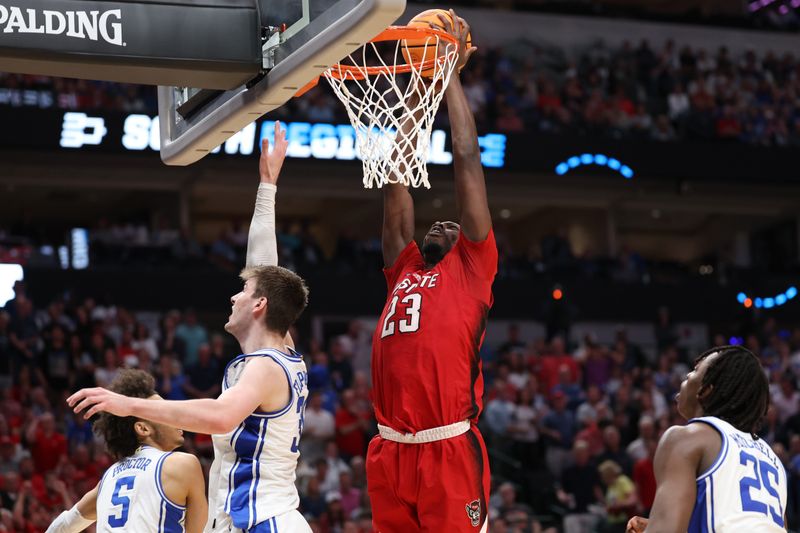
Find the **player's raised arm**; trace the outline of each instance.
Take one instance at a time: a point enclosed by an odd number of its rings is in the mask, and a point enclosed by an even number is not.
[[[266,137],[262,141],[259,165],[260,181],[254,211],[249,230],[246,260],[246,267],[273,265],[278,265],[278,255],[275,228],[275,202],[278,178],[285,158],[288,145],[285,134],[278,121],[275,121],[274,144],[271,151],[269,142]]]
[[[275,216],[275,209],[278,179],[285,159],[288,146],[285,132],[281,127],[280,122],[276,120],[274,130],[274,143],[271,151],[269,141],[266,137],[262,140],[259,166],[260,182],[253,214],[248,234],[248,240],[246,258],[246,267],[263,266],[269,265],[278,266],[278,257]],[[285,341],[286,345],[294,348],[293,338],[287,333]]]
[[[414,239],[414,207],[412,197],[406,186],[399,184],[385,184],[383,188],[384,212],[382,236],[382,249],[385,267],[390,267],[396,260],[404,248]]]
[[[446,90],[446,94],[452,137],[456,196],[458,205],[462,233],[471,241],[483,241],[487,237],[492,225],[488,203],[484,175],[481,162],[476,126],[459,78],[458,72],[466,63],[476,48],[467,46],[467,38],[471,30],[465,20],[457,16],[454,11],[450,11],[453,22],[443,15],[438,16],[448,32],[455,36],[459,44],[459,57],[453,74]]]

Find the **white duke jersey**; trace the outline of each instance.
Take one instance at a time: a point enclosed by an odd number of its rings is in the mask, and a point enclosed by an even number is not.
[[[287,353],[271,348],[249,354],[240,355],[229,363],[225,371],[222,387],[223,391],[235,385],[249,361],[258,357],[269,357],[284,369],[290,390],[290,400],[283,409],[273,412],[254,412],[230,433],[213,436],[215,458],[209,475],[209,516],[205,532],[229,531],[233,527],[246,530],[277,516],[296,509],[299,505],[299,496],[295,486],[296,472],[306,399],[308,395],[306,366],[301,355],[289,348]]]
[[[132,533],[184,533],[185,506],[175,504],[168,499],[163,490],[161,475],[164,460],[173,452],[165,452],[149,446],[141,446],[134,454],[112,465],[104,474],[99,486],[96,503],[97,518],[95,530],[99,533],[118,533],[122,531]]]
[[[697,497],[687,533],[724,533],[732,531],[754,533],[768,532],[785,533],[784,514],[787,502],[787,476],[782,464],[769,445],[761,439],[755,440],[750,434],[740,431],[727,422],[715,417],[703,417],[690,420],[689,423],[706,423],[715,428],[722,436],[722,445],[718,458],[708,470],[697,478]]]

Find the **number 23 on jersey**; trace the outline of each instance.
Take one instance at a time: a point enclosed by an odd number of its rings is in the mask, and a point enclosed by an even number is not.
[[[394,334],[399,331],[399,333],[411,333],[419,330],[420,322],[420,315],[422,303],[422,295],[417,293],[414,293],[403,296],[397,295],[393,296],[384,320],[380,338],[385,338]],[[398,301],[405,305],[404,313],[397,314],[397,309]]]

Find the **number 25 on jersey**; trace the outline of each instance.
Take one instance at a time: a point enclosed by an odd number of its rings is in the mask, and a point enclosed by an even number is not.
[[[412,293],[403,297],[396,295],[392,298],[382,326],[381,338],[385,338],[393,335],[397,332],[402,333],[412,333],[418,331],[420,324],[420,316],[422,301],[422,295],[417,293]],[[406,306],[404,312],[397,316],[397,307],[399,301]]]

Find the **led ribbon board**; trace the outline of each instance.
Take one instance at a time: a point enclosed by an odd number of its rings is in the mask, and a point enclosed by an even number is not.
[[[555,169],[556,174],[561,175],[565,175],[573,169],[581,166],[594,165],[608,168],[618,173],[627,179],[632,179],[634,175],[634,171],[628,166],[622,163],[618,159],[602,154],[593,154],[585,153],[585,154],[573,156],[558,164]]]
[[[751,298],[745,292],[740,292],[737,296],[737,301],[746,308],[752,308],[750,307],[769,309],[783,305],[797,296],[798,292],[797,287],[791,286],[784,292],[775,296],[769,297],[759,297]]]

